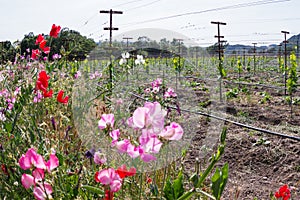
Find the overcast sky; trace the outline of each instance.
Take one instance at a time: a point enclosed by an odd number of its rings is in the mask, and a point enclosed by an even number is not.
[[[108,31],[104,31],[102,28],[108,26],[109,14],[100,14],[99,11],[111,9],[124,12],[119,15],[113,15],[113,26],[120,28],[112,34],[119,35],[129,36],[126,32],[138,29],[153,28],[162,28],[181,33],[191,39],[203,46],[207,46],[216,42],[217,26],[212,24],[211,21],[217,21],[226,22],[227,26],[221,26],[221,33],[230,44],[251,44],[256,41],[258,45],[279,44],[283,39],[282,30],[289,31],[293,35],[300,33],[300,16],[299,12],[300,4],[300,0],[198,0],[91,0],[53,0],[49,1],[41,0],[1,0],[0,10],[1,16],[0,24],[1,28],[0,35],[0,41],[7,40],[14,41],[18,39],[20,40],[31,31],[35,34],[43,33],[48,34],[53,23],[65,27],[78,31],[83,35],[95,39],[95,41],[104,40],[109,37]],[[194,12],[194,14],[173,17],[169,17],[175,15],[188,13]],[[150,22],[147,20],[155,20]],[[163,19],[167,17],[171,18]]]

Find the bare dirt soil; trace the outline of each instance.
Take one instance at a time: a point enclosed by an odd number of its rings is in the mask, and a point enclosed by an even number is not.
[[[251,130],[231,124],[223,124],[228,127],[225,152],[222,158],[218,164],[219,168],[227,162],[229,165],[229,179],[225,190],[221,199],[254,199],[265,200],[270,199],[270,194],[276,192],[282,185],[287,184],[291,190],[292,199],[296,200],[300,199],[300,142],[295,140],[272,135]],[[300,137],[300,105],[293,105],[293,113],[291,117],[289,104],[284,101],[284,97],[281,92],[258,87],[254,88],[247,87],[248,91],[244,93],[240,91],[237,96],[226,101],[226,108],[227,118],[254,126],[294,136]],[[200,158],[200,162],[206,167],[208,154],[205,158],[201,158],[200,149],[205,144],[210,124],[206,117],[202,117],[200,123],[199,130],[193,139],[192,143],[187,155],[185,163],[188,169],[193,170],[196,158]],[[196,90],[200,103],[208,101],[207,92],[202,89]],[[271,96],[262,102],[265,96],[261,92],[267,92]],[[298,93],[294,96],[300,96]],[[211,103],[201,105],[210,105]],[[225,91],[229,91],[229,87]],[[237,86],[230,86],[232,88]]]

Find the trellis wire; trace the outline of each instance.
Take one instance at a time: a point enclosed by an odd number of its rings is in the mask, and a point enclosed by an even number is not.
[[[246,128],[252,130],[258,131],[264,133],[277,136],[294,140],[299,141],[300,141],[300,137],[294,136],[292,136],[276,132],[260,128],[256,127],[255,127],[237,122],[220,117],[210,114],[198,111],[192,111],[185,109],[180,109],[181,111],[191,113],[208,117],[223,121],[229,123],[233,124],[240,127]],[[141,99],[145,101],[147,101],[148,100],[136,94],[129,92],[131,95]],[[169,106],[169,108],[174,109],[178,109],[178,108],[171,106]]]

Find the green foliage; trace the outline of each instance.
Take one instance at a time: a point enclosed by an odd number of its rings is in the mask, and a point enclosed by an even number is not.
[[[239,93],[239,89],[237,88],[232,88],[234,89],[230,89],[230,90],[226,92],[226,96],[228,99],[235,98],[237,97]]]
[[[18,49],[14,48],[13,44],[9,41],[2,41],[4,42],[0,42],[0,64],[4,64],[8,61],[9,61],[13,62],[14,60]]]
[[[263,104],[270,101],[271,97],[269,93],[265,92],[260,92],[260,94],[262,97],[262,99],[258,102],[262,104]]]
[[[217,199],[215,200],[220,200],[223,191],[224,191],[228,178],[228,163],[227,163],[222,167],[221,171],[218,167],[216,170],[214,174],[211,179],[212,183],[211,187],[213,196]]]
[[[168,200],[175,200],[179,198],[184,193],[183,182],[183,175],[181,171],[179,171],[178,176],[172,183],[169,177],[164,188],[164,197]]]
[[[51,46],[51,51],[48,58],[52,59],[53,54],[60,54],[64,56],[68,60],[84,60],[87,56],[96,46],[96,44],[93,39],[87,38],[86,36],[82,36],[79,32],[72,30],[67,29],[69,28],[63,28],[57,38],[51,38],[47,35],[44,36],[47,41],[47,46]],[[31,55],[31,51],[38,48],[38,45],[34,44],[37,37],[38,36],[31,32],[29,34],[25,35],[20,45],[21,55],[24,55],[26,57]],[[28,53],[27,49],[30,50]]]
[[[224,65],[223,62],[224,64],[224,59],[222,56],[221,60],[219,60],[218,68],[220,76],[220,78],[226,77],[226,72],[223,65]]]
[[[298,76],[297,75],[297,58],[295,54],[295,52],[292,52],[290,56],[290,61],[291,65],[289,69],[288,68],[288,73],[289,77],[287,81],[287,91],[288,91],[290,95],[294,92],[295,92],[295,91],[297,87]]]
[[[242,71],[242,65],[240,57],[238,57],[237,62],[237,68],[239,75]]]

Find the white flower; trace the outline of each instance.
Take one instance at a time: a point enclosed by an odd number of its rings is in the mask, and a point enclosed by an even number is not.
[[[127,60],[123,58],[121,58],[119,62],[119,65],[122,65],[127,63]]]
[[[128,59],[130,56],[131,55],[127,52],[121,54],[122,58]]]
[[[143,55],[137,55],[137,59],[135,61],[136,66],[137,65],[141,64],[145,64],[145,60],[143,59]]]
[[[119,62],[119,65],[122,65],[127,63],[127,60],[130,56],[131,55],[127,52],[121,54],[122,57]]]
[[[3,112],[1,110],[0,112],[0,121],[4,121],[2,122],[6,121],[6,118]]]

